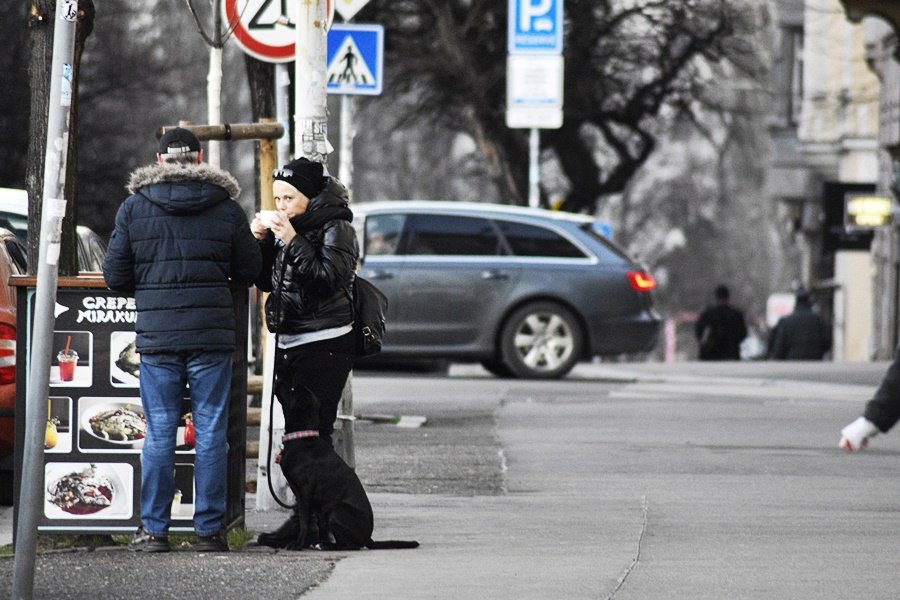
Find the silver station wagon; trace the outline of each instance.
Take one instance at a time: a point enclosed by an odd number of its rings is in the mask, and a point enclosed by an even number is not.
[[[481,363],[487,370],[501,377],[558,378],[567,374],[580,359],[651,351],[657,341],[660,319],[651,305],[655,279],[597,231],[597,221],[587,216],[536,209],[480,203],[424,201],[387,201],[352,204],[363,253],[360,274],[377,285],[388,297],[387,329],[381,356],[387,358],[446,359]]]

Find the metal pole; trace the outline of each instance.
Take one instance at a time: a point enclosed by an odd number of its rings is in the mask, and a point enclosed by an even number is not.
[[[341,96],[340,113],[340,159],[339,164],[338,177],[345,186],[352,197],[353,161],[352,161],[354,133],[354,107],[353,96],[346,94]]]
[[[286,134],[278,138],[277,145],[276,164],[280,166],[290,161],[290,145],[291,139],[288,132],[290,132],[289,99],[290,76],[287,65],[280,63],[275,66],[275,84],[276,118],[279,123],[283,125]]]
[[[66,201],[64,195],[66,163],[74,77],[73,62],[78,9],[77,0],[56,0],[51,79],[39,249],[29,375],[27,385],[26,419],[21,484],[17,508],[18,513],[13,582],[13,599],[26,600],[33,596],[38,518],[42,507],[44,445],[47,419],[50,365],[55,317],[54,311],[57,288],[62,221],[66,211]]]
[[[299,8],[296,23],[295,94],[295,154],[324,164],[328,155],[333,149],[327,139],[327,30],[327,13],[326,0],[298,0]],[[341,409],[335,425],[335,449],[350,466],[354,465],[352,436],[353,432],[351,383],[349,379],[342,396]]]
[[[208,125],[217,125],[221,123],[221,100],[222,78],[222,62],[223,52],[221,48],[211,46],[209,56],[209,66],[207,80]],[[212,167],[221,168],[221,143],[217,140],[209,140],[207,162]]]
[[[295,155],[305,157],[313,161],[325,163],[327,155],[332,149],[327,139],[327,97],[326,93],[327,61],[326,47],[327,41],[326,23],[327,19],[326,0],[298,0],[298,17],[296,21],[295,94]]]
[[[540,205],[540,195],[539,191],[540,177],[539,154],[540,150],[539,145],[539,130],[531,127],[529,139],[529,206],[536,208]]]

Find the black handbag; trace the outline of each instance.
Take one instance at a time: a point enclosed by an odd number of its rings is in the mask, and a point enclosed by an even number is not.
[[[371,356],[381,351],[385,329],[385,316],[388,306],[388,299],[374,284],[356,274],[353,283],[353,291],[350,297],[354,323],[353,329],[354,333],[356,354],[359,357]]]

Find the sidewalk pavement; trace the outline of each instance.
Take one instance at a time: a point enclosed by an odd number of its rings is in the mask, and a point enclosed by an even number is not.
[[[892,532],[876,528],[886,516],[876,500],[858,505],[859,496],[887,483],[867,475],[865,492],[854,486],[851,468],[882,468],[884,453],[896,453],[897,440],[855,461],[836,458],[834,428],[847,410],[859,408],[872,386],[816,383],[793,386],[725,375],[701,389],[690,372],[667,379],[666,374],[641,372],[630,367],[600,367],[611,382],[639,382],[598,401],[591,387],[569,398],[510,397],[499,410],[497,430],[508,487],[506,495],[465,497],[433,494],[370,494],[376,521],[374,539],[417,539],[422,546],[415,550],[344,552],[275,552],[260,547],[201,559],[195,553],[181,551],[159,556],[116,551],[59,554],[39,558],[35,598],[231,598],[305,595],[316,600],[487,598],[494,600],[561,598],[760,598],[764,597],[813,598],[830,597],[847,582],[848,573],[886,572],[898,553]],[[288,513],[246,511],[246,529],[258,533],[278,526]],[[874,597],[897,587],[870,577],[851,581],[862,594]],[[733,429],[741,421],[754,424],[778,411],[763,439],[754,431]],[[0,544],[8,539],[12,511],[5,508],[0,516]],[[716,426],[702,427],[696,444],[682,435],[698,426],[692,419],[708,419]],[[732,397],[718,416],[709,413],[724,396]],[[10,573],[12,559],[2,558],[0,572]],[[831,552],[829,540],[854,553]],[[808,406],[821,406],[829,413],[812,416]],[[864,551],[867,534],[873,547]]]

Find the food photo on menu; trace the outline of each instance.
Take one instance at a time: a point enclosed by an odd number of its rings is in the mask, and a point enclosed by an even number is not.
[[[79,415],[78,446],[80,451],[101,452],[139,452],[143,445],[147,429],[147,422],[139,397],[115,398],[81,397],[79,401]]]
[[[92,333],[82,331],[55,331],[53,339],[53,356],[50,369],[50,385],[58,387],[90,387],[92,383]]]
[[[110,382],[113,387],[139,388],[140,356],[136,351],[135,331],[117,331],[110,334]]]
[[[171,509],[171,515],[173,519],[192,519],[194,514],[194,465],[187,463],[176,463],[175,468],[175,484],[176,488]]]
[[[130,519],[133,513],[133,467],[125,463],[67,463],[49,463],[45,465],[45,489],[44,514],[49,519]]]
[[[63,454],[71,452],[73,435],[72,428],[72,398],[66,397],[52,397],[48,398],[48,418],[45,435],[45,453],[59,453]]]

